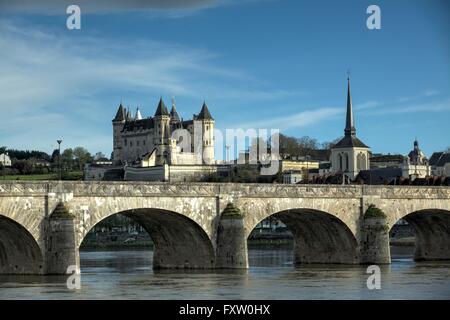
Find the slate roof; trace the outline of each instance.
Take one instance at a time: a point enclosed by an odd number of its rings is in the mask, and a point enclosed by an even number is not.
[[[361,170],[355,180],[362,180],[367,183],[374,184],[388,184],[392,181],[402,176],[402,168],[377,168],[379,169],[365,170]]]
[[[360,140],[355,136],[349,135],[345,136],[337,143],[337,144],[332,147],[335,148],[345,148],[349,147],[366,148],[370,148],[366,145]]]
[[[214,120],[211,115],[205,102],[204,102],[202,106],[202,108],[200,112],[197,116],[196,119],[199,120]]]
[[[445,153],[443,154],[442,154],[437,164],[438,167],[442,167],[443,166],[447,163],[450,163],[450,153]]]
[[[170,116],[172,121],[180,121],[180,118],[177,112],[175,105],[173,105],[171,110],[170,112]]]
[[[434,152],[431,157],[429,161],[429,164],[432,166],[436,166],[444,152]]]
[[[122,105],[122,103],[120,103],[118,110],[114,119],[112,120],[115,121],[124,121],[126,116],[125,111],[125,110]]]
[[[139,120],[129,121],[125,123],[122,132],[133,131],[142,130],[146,130],[154,128],[154,119],[152,118],[144,118],[146,119]]]
[[[170,115],[167,108],[164,103],[162,98],[160,98],[157,109],[155,113],[155,116],[170,116]]]

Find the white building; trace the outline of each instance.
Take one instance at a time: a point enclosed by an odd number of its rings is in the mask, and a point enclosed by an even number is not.
[[[7,167],[11,166],[11,160],[7,152],[5,153],[1,153],[0,156],[0,162],[2,165],[3,166]]]
[[[450,177],[450,153],[448,152],[434,152],[429,161],[432,173],[435,176],[439,176]]]
[[[370,155],[370,148],[357,138],[353,115],[351,94],[350,91],[350,79],[348,79],[347,109],[346,118],[345,136],[335,145],[331,149],[331,171],[335,173],[341,173],[346,175],[350,180],[354,180],[355,178],[361,170],[368,170],[370,167],[369,163]]]
[[[303,171],[297,170],[291,170],[283,172],[283,183],[286,184],[295,184],[301,182],[303,179],[304,174]]]
[[[416,178],[423,178],[431,175],[431,168],[427,159],[422,151],[420,150],[418,140],[417,142],[417,138],[414,142],[414,148],[408,155],[401,166],[402,171],[402,175],[404,178],[408,178],[412,180]]]

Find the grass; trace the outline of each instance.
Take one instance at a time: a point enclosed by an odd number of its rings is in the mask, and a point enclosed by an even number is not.
[[[0,179],[2,180],[27,181],[31,181],[54,180],[58,180],[58,174],[56,173],[49,173],[47,174],[43,174],[21,175],[11,175],[1,176]],[[64,172],[62,176],[62,180],[82,180],[83,178],[83,172],[79,171],[76,171],[72,172]]]

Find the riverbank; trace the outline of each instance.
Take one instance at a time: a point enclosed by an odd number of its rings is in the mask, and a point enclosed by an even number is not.
[[[152,241],[136,241],[124,243],[118,243],[114,241],[109,242],[103,242],[82,244],[81,250],[114,250],[143,249],[147,249],[151,250],[155,247]],[[248,249],[273,249],[277,248],[284,249],[293,249],[294,243],[292,239],[260,239],[256,240],[248,240]],[[390,244],[391,246],[404,247],[414,246],[415,242],[414,238],[403,238],[399,239],[391,239]]]

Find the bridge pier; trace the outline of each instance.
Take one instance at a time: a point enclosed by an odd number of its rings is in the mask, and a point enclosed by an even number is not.
[[[74,217],[67,209],[61,201],[50,216],[48,224],[48,231],[45,256],[46,264],[46,274],[59,274],[57,275],[67,274],[68,268],[73,265],[79,271],[79,253],[76,242]]]
[[[240,269],[244,269],[248,268],[248,257],[247,240],[245,234],[244,217],[240,211],[229,202],[222,215],[219,224],[217,234],[217,250],[216,267],[219,268]]]
[[[374,206],[370,205],[364,215],[362,223],[361,255],[361,264],[391,264],[389,236],[389,228],[388,228],[385,214],[379,209]]]

